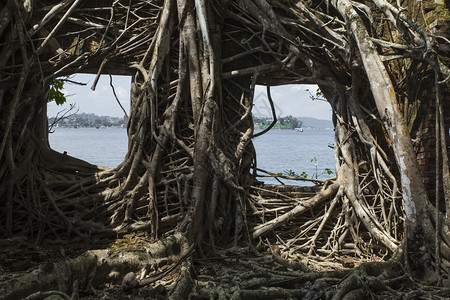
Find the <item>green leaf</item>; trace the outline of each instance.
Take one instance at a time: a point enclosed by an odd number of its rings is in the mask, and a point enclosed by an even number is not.
[[[324,96],[321,90],[319,89],[317,89],[316,92],[316,97],[323,97]]]
[[[60,79],[55,79],[50,87],[48,103],[49,102],[55,101],[57,105],[61,105],[65,103],[67,99],[62,91],[62,90],[64,86],[64,80]]]

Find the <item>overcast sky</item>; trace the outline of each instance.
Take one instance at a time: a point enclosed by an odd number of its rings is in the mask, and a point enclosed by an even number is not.
[[[87,83],[86,87],[67,83],[65,85],[64,92],[67,97],[67,104],[58,107],[54,102],[48,104],[48,117],[55,116],[55,114],[65,108],[70,104],[75,104],[79,109],[79,113],[93,113],[100,116],[106,116],[123,117],[124,114],[114,97],[110,84],[110,80],[108,75],[101,76],[95,91],[90,90],[96,75],[86,74],[76,74],[70,79],[80,82]],[[331,120],[331,107],[327,102],[318,100],[312,101],[309,93],[307,89],[314,95],[318,86],[312,85],[286,85],[288,86],[271,87],[271,95],[275,105],[277,116],[281,117],[291,115],[295,117],[311,117],[319,119]],[[130,105],[130,93],[131,77],[127,76],[113,76],[113,83],[118,97],[128,114]],[[257,86],[255,93],[253,114],[258,117],[272,115],[266,92],[266,87],[261,86]]]
[[[84,86],[74,84],[66,83],[64,87],[64,93],[67,98],[67,103],[62,106],[59,106],[52,102],[48,104],[48,115],[49,117],[57,115],[55,114],[70,105],[68,104],[75,104],[79,109],[79,113],[93,113],[99,116],[104,116],[123,117],[124,113],[115,99],[110,83],[109,75],[102,75],[98,83],[95,91],[90,90],[95,79],[95,75],[89,74],[76,74],[69,79],[79,82],[88,83]],[[130,106],[130,98],[131,76],[113,76],[113,84],[118,98],[128,114]]]
[[[276,114],[281,117],[290,115],[296,117],[309,117],[326,120],[331,120],[331,107],[328,102],[319,100],[311,100],[310,91],[314,96],[318,88],[317,85],[285,85],[285,86],[270,87],[271,97],[274,103]],[[267,88],[264,86],[257,86],[255,91],[253,115],[258,117],[263,116],[272,116],[271,110],[267,95]]]

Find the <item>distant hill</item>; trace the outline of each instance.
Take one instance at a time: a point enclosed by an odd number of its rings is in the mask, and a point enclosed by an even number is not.
[[[332,121],[319,119],[308,117],[297,117],[298,120],[303,122],[302,128],[306,128],[325,129],[333,129],[334,127]]]

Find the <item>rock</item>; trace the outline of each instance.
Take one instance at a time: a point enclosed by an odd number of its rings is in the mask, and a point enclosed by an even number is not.
[[[125,291],[130,291],[138,287],[138,282],[136,276],[133,272],[128,272],[124,277],[122,283],[122,289]]]

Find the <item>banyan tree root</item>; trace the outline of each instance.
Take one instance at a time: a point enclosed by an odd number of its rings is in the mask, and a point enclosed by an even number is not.
[[[364,263],[354,269],[343,267],[330,271],[316,271],[301,264],[281,257],[279,252],[273,252],[271,256],[264,253],[257,255],[242,250],[216,249],[209,258],[195,258],[191,256],[193,247],[188,245],[186,239],[179,234],[144,247],[109,250],[91,250],[74,259],[55,261],[48,261],[22,275],[3,276],[0,287],[1,294],[0,299],[41,299],[45,296],[58,295],[65,299],[87,299],[107,297],[112,298],[122,298],[132,293],[136,299],[160,298],[179,299],[282,299],[290,298],[303,299],[356,299],[370,295],[383,298],[422,297],[433,299],[444,299],[450,295],[450,288],[443,288],[421,285],[413,280],[399,263]]]
[[[407,297],[413,293],[419,297],[430,297],[434,299],[445,299],[450,293],[450,288],[424,287],[418,288],[418,284],[409,277],[398,263],[365,263],[352,270],[346,269],[324,272],[318,272],[308,269],[303,266],[288,266],[275,256],[245,257],[241,255],[232,255],[235,257],[229,257],[222,255],[203,260],[199,259],[195,261],[195,284],[189,295],[189,299],[286,299],[290,298],[299,299],[360,299],[369,295],[385,299]]]
[[[38,244],[56,238],[75,243],[137,230],[149,232],[155,239],[167,233],[183,232],[201,255],[209,256],[210,245],[229,247],[253,244],[252,233],[261,245],[278,243],[281,253],[294,260],[299,252],[332,257],[345,254],[369,258],[386,258],[402,246],[406,252],[405,265],[418,276],[427,271],[437,278],[448,278],[449,245],[448,220],[438,208],[430,205],[416,158],[412,137],[425,120],[429,99],[420,96],[448,89],[449,70],[436,43],[449,40],[429,33],[425,16],[403,9],[400,1],[372,0],[293,1],[255,0],[210,1],[200,0],[105,1],[101,4],[79,0],[50,4],[43,1],[10,1],[0,4],[0,36],[6,41],[0,44],[0,237],[26,235]],[[317,83],[331,106],[336,128],[335,149],[336,179],[324,183],[323,190],[316,195],[305,199],[283,196],[264,199],[249,192],[257,175],[257,161],[251,138],[255,136],[251,113],[257,84],[270,85]],[[81,72],[100,74],[115,71],[132,75],[131,110],[127,126],[129,148],[124,162],[112,169],[98,167],[49,149],[45,106],[49,100],[50,84],[56,77]],[[185,260],[186,278],[177,290],[184,295],[190,283],[189,269]],[[413,11],[424,2],[408,4]],[[402,237],[409,241],[400,245]]]
[[[357,155],[353,141],[348,138],[352,133],[348,128],[353,128],[348,124],[339,123],[336,128],[336,148],[342,161],[337,170],[337,176],[332,180],[326,181],[315,194],[310,196],[306,193],[300,194],[300,197],[290,196],[286,193],[271,192],[255,186],[255,191],[265,192],[266,197],[254,196],[252,203],[253,213],[257,218],[257,223],[253,228],[252,234],[254,238],[262,238],[262,242],[272,245],[276,244],[280,251],[293,259],[301,259],[316,254],[323,255],[327,257],[334,257],[343,263],[346,258],[357,258],[366,261],[381,261],[390,257],[397,249],[400,243],[397,231],[403,225],[400,221],[403,217],[396,192],[391,190],[390,186],[395,187],[396,181],[389,177],[375,179],[380,170],[368,167],[377,163],[367,164],[366,174],[358,174],[361,167],[356,165],[354,159]],[[383,191],[383,195],[371,195],[370,182],[379,184],[379,191]],[[268,237],[267,242],[263,237]],[[368,139],[369,133],[365,133]]]
[[[42,296],[43,291],[49,293],[53,290],[68,294],[74,293],[74,282],[80,291],[91,293],[98,289],[102,289],[110,285],[115,285],[128,292],[135,288],[143,287],[160,280],[170,274],[175,280],[180,272],[178,266],[192,254],[193,247],[189,245],[186,238],[179,233],[145,246],[135,247],[128,247],[120,249],[90,250],[75,258],[54,261],[48,260],[24,274],[7,273],[1,276],[0,285],[0,300],[25,298],[29,296],[33,299]],[[181,265],[181,270],[185,269],[184,265]]]

